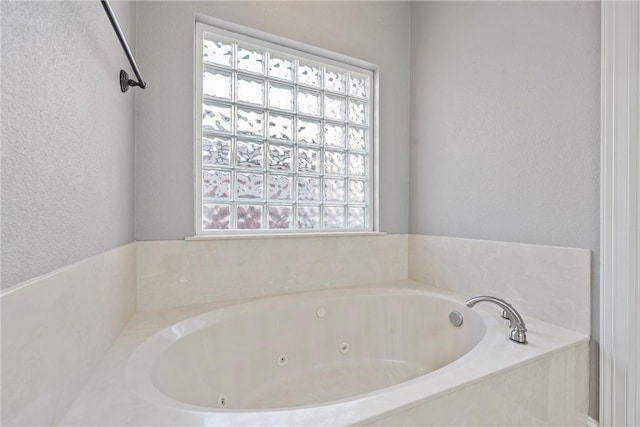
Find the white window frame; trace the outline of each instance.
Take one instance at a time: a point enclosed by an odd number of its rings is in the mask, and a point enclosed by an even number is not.
[[[190,239],[211,238],[220,237],[224,238],[243,237],[291,237],[317,235],[364,235],[379,234],[379,197],[378,192],[379,170],[378,142],[379,136],[378,124],[379,98],[378,94],[379,70],[376,65],[333,52],[243,26],[197,14],[195,26],[194,61],[194,134],[195,139],[194,150],[194,181],[195,235]],[[368,221],[369,227],[361,230],[347,229],[308,229],[289,229],[285,230],[261,229],[241,230],[237,229],[223,230],[203,230],[202,225],[202,143],[203,133],[201,119],[203,111],[203,90],[202,86],[203,64],[202,54],[203,50],[203,37],[205,32],[214,33],[234,41],[268,50],[270,49],[299,58],[307,59],[314,62],[321,60],[323,64],[370,75],[369,89],[371,102],[369,112],[369,128]]]

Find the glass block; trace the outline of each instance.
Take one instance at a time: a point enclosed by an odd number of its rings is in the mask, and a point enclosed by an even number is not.
[[[279,57],[273,54],[270,54],[269,61],[269,76],[281,79],[292,81],[294,77],[293,68],[293,61],[288,59]]]
[[[237,229],[258,229],[262,228],[262,219],[263,205],[238,205],[236,212],[236,223]]]
[[[262,199],[263,195],[263,174],[242,173],[238,172],[236,175],[235,185],[237,198],[242,199]]]
[[[361,229],[366,227],[366,223],[365,208],[354,208],[350,207],[348,210],[348,228],[355,229]]]
[[[223,198],[228,199],[230,196],[230,192],[231,172],[203,170],[202,175],[202,196],[205,198]]]
[[[349,148],[353,150],[358,150],[365,151],[367,146],[366,137],[365,129],[353,127],[350,127],[348,132]]]
[[[217,70],[205,70],[203,73],[203,95],[230,100],[232,93],[232,77],[231,73],[227,73]]]
[[[211,132],[231,133],[231,106],[215,105],[205,104],[203,106],[203,130]]]
[[[269,138],[273,138],[288,141],[293,141],[293,117],[273,114],[269,114],[268,130],[268,134]]]
[[[319,172],[319,162],[320,154],[319,150],[308,148],[298,147],[298,154],[297,158],[298,162],[298,171],[303,172]]]
[[[297,109],[300,113],[318,116],[321,110],[321,97],[320,93],[315,92],[311,91],[299,90],[297,100]]]
[[[365,155],[363,155],[350,153],[348,157],[348,173],[351,175],[364,176],[366,171]]]
[[[345,126],[341,125],[333,124],[329,123],[325,123],[324,130],[324,139],[325,145],[329,146],[340,147],[344,147],[345,145],[346,131]]]
[[[263,106],[265,101],[265,94],[264,81],[259,79],[255,79],[239,75],[237,77],[237,101]]]
[[[365,203],[365,192],[366,188],[365,181],[357,180],[349,180],[348,185],[348,199],[349,203]]]
[[[268,229],[288,229],[292,227],[293,207],[291,206],[269,206],[268,211]]]
[[[319,121],[307,120],[298,118],[297,123],[298,123],[297,130],[297,141],[300,143],[315,144],[319,144],[320,140],[320,136],[321,124]]]
[[[349,95],[358,97],[363,98],[367,98],[368,94],[368,85],[369,79],[367,76],[363,76],[355,75],[351,72],[349,79]]]
[[[349,122],[360,125],[365,125],[367,121],[367,111],[366,104],[362,102],[351,99],[349,103]]]
[[[324,207],[324,229],[340,229],[344,228],[345,224],[345,207]]]
[[[226,166],[230,166],[230,154],[231,140],[228,138],[217,137],[211,138],[202,137],[202,161],[204,165]]]
[[[276,108],[289,111],[293,111],[294,105],[294,88],[289,86],[276,84],[272,82],[269,82],[269,107]]]
[[[341,97],[337,97],[329,95],[326,95],[324,99],[325,105],[324,112],[326,118],[342,121],[346,120],[346,99]]]
[[[297,71],[298,83],[318,87],[320,87],[321,81],[321,70],[319,66],[304,63],[299,61]]]
[[[276,175],[270,175],[268,178],[268,198],[271,200],[292,200],[292,176]]]
[[[324,162],[324,172],[327,174],[344,174],[345,170],[345,155],[343,152],[325,151]]]
[[[343,202],[345,198],[345,189],[344,180],[340,179],[324,179],[324,200],[331,202]]]
[[[318,178],[308,177],[298,177],[297,194],[297,201],[308,202],[320,201],[320,181]]]
[[[293,148],[288,146],[269,144],[269,170],[292,170],[292,164]]]
[[[237,69],[263,74],[264,72],[264,53],[253,49],[244,47],[238,46],[237,51]]]
[[[264,135],[264,113],[262,112],[255,111],[238,108],[237,111],[237,132],[239,135],[243,135],[261,137]]]
[[[243,168],[262,168],[264,155],[263,150],[263,144],[259,142],[237,140],[236,159],[236,166]]]
[[[202,228],[205,230],[226,229],[230,229],[230,220],[231,206],[227,204],[203,204],[202,209]]]
[[[324,85],[325,90],[336,91],[334,92],[344,93],[346,88],[346,77],[345,73],[328,69],[325,69],[324,81],[325,87]]]
[[[315,229],[320,228],[320,208],[315,206],[298,206],[297,211],[297,225],[299,229]]]
[[[231,67],[232,63],[232,56],[233,48],[232,44],[227,42],[204,39],[203,42],[203,61],[211,63]]]

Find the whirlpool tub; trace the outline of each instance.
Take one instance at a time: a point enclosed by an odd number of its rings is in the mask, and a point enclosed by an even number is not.
[[[139,314],[120,337],[64,420],[63,424],[148,425],[338,425],[361,424],[392,425],[584,424],[586,420],[587,337],[528,317],[529,345],[516,344],[508,339],[509,330],[494,307],[467,309],[458,298],[424,290],[410,289],[406,283],[303,293],[261,299],[214,308],[205,307]],[[450,312],[459,312],[463,318],[462,326],[454,326],[449,319]]]

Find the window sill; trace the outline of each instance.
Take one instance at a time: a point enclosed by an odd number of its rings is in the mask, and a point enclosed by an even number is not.
[[[358,231],[354,232],[328,232],[306,233],[273,233],[233,234],[199,235],[185,237],[185,241],[227,240],[258,239],[275,239],[298,238],[325,237],[343,237],[384,236],[388,234],[386,232],[370,231]]]

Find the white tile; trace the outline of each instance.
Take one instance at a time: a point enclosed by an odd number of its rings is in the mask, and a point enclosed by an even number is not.
[[[132,243],[84,260],[13,288],[2,294],[2,425],[55,425],[60,421],[105,353],[135,310],[135,271],[136,259],[135,244]]]
[[[135,308],[137,279],[138,309],[148,311],[138,314],[104,361],[65,420],[71,424],[100,418],[96,411],[109,403],[102,411],[105,424],[151,423],[146,405],[123,392],[122,367],[143,338],[161,326],[166,327],[185,316],[207,310],[227,301],[309,290],[412,279],[422,283],[406,282],[404,286],[422,288],[424,283],[461,296],[491,294],[508,299],[526,316],[532,316],[529,351],[538,352],[541,339],[555,347],[552,329],[539,329],[534,317],[587,334],[589,330],[589,251],[585,250],[426,236],[389,235],[385,236],[197,241],[165,241],[139,242],[100,255],[42,277],[2,294],[3,424],[58,424]],[[526,364],[516,382],[507,371],[484,385],[472,385],[451,393],[466,402],[461,410],[444,395],[436,406],[416,401],[403,417],[374,421],[380,424],[480,424],[498,420],[510,424],[579,424],[586,411],[586,343],[576,356],[568,350]],[[512,395],[507,390],[530,377],[535,384],[520,389],[512,406],[495,403]],[[504,356],[497,353],[490,361],[499,370]],[[459,367],[460,373],[477,371],[479,365]],[[152,418],[155,423],[166,422],[168,413]],[[198,423],[193,413],[179,423]],[[427,405],[428,419],[424,419],[423,403]],[[438,382],[423,385],[436,390]],[[172,306],[171,310],[153,310]],[[517,405],[524,399],[526,407]]]
[[[410,425],[431,426],[495,426],[499,425],[520,426],[545,425],[570,426],[585,426],[587,421],[588,393],[588,344],[585,342],[577,346],[558,352],[496,375],[446,394],[436,397],[386,418],[380,419],[366,424],[376,426],[406,426]]]
[[[409,235],[409,279],[417,281],[466,296],[489,295],[500,297],[512,303],[521,314],[530,316],[586,334],[590,334],[590,269],[591,255],[590,250],[501,242],[419,235]]]
[[[201,303],[235,300],[276,294],[405,279],[407,275],[407,235],[384,235],[378,236],[316,237],[302,238],[190,241],[149,241],[137,243],[138,261],[138,311]]]

